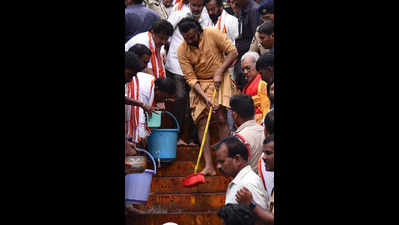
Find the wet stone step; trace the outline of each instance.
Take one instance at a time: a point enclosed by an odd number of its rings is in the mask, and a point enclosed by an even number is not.
[[[157,170],[157,174],[153,177],[163,177],[174,176],[185,177],[190,175],[194,173],[195,163],[197,162],[189,161],[172,161],[174,162],[168,164],[164,163],[161,163],[161,167]],[[203,169],[205,165],[205,161],[202,159],[200,162],[198,172],[199,172]],[[217,175],[222,176],[222,175],[217,169],[216,171]],[[215,168],[216,168],[216,164],[214,160],[213,164],[214,163]]]
[[[226,178],[223,176],[205,176],[205,184],[200,184],[196,186],[188,188],[183,186],[184,177],[154,177],[152,181],[151,189],[151,193],[155,195],[157,194],[178,193],[205,193],[222,192],[226,192],[228,184],[231,180],[231,178]]]
[[[168,222],[173,222],[180,225],[223,225],[223,221],[218,217],[216,212],[208,212],[204,213],[193,212],[189,213],[177,213],[161,214],[141,215],[127,216],[125,225],[161,225]]]
[[[135,208],[146,212],[150,214],[155,214],[179,212],[199,212],[216,211],[224,204],[225,200],[225,192],[218,193],[202,193],[180,194],[162,194],[150,195],[146,204],[142,205],[136,205]]]

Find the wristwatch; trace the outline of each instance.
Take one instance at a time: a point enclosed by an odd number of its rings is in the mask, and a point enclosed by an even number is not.
[[[254,201],[250,203],[249,207],[252,211],[256,206],[256,202]]]

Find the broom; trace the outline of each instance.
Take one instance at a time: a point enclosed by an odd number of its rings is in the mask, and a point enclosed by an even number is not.
[[[203,174],[201,173],[197,173],[198,168],[201,156],[202,156],[202,154],[208,130],[209,124],[213,110],[213,106],[216,94],[216,89],[214,89],[212,97],[212,104],[210,108],[204,133],[200,148],[200,150],[194,172],[195,173],[185,178],[183,182],[183,186],[186,187],[191,187],[197,185],[201,183],[205,183],[205,178]]]

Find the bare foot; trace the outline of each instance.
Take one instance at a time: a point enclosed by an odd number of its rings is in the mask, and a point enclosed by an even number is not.
[[[179,138],[178,142],[177,143],[178,146],[187,146],[188,144],[187,143],[183,141],[184,140]]]
[[[210,175],[210,176],[214,176],[216,175],[216,171],[213,167],[211,168],[204,168],[200,173],[204,174],[205,176]]]

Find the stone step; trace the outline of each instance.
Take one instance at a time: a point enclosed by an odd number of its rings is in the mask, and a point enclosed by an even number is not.
[[[162,115],[161,124],[161,129],[166,128],[176,128],[176,124],[175,121],[169,116],[164,114]],[[187,142],[190,139],[189,134],[191,133],[190,129],[197,129],[197,127],[193,127],[195,128],[189,126],[189,120],[187,116],[185,119],[184,126],[180,129],[183,131],[182,136],[183,140]],[[210,125],[208,131],[210,135],[210,140],[211,144],[215,144],[219,139],[218,137],[217,126]],[[173,113],[173,105],[171,102],[167,102],[165,106],[166,106],[166,110],[172,113]]]
[[[149,195],[147,203],[143,205],[135,205],[135,209],[136,208],[145,212],[148,214],[152,214],[186,212],[199,212],[216,211],[224,204],[225,200],[225,192],[220,192],[218,193],[198,193],[176,194],[151,194]]]
[[[229,183],[231,180],[231,178],[226,178],[223,176],[205,176],[205,184],[200,184],[196,186],[188,188],[183,186],[183,181],[184,177],[154,177],[152,181],[151,188],[151,193],[155,195],[158,194],[163,194],[186,193],[206,193],[225,192]]]
[[[157,174],[153,177],[185,177],[190,175],[194,173],[195,163],[197,162],[189,161],[172,161],[174,162],[168,164],[164,163],[161,163],[161,167],[157,169]],[[200,162],[198,172],[199,172],[204,168],[205,164],[205,162],[203,158]],[[222,176],[222,174],[216,169],[216,165],[215,160],[213,162],[216,170],[216,174],[220,176]]]
[[[223,221],[218,217],[216,212],[186,212],[184,213],[177,213],[159,214],[139,215],[127,216],[126,219],[125,225],[161,225],[168,222],[173,222],[179,225],[223,225]]]
[[[177,149],[176,154],[176,160],[174,161],[191,161],[196,162],[196,160],[197,160],[200,148],[199,146],[193,147],[180,147],[180,145]],[[213,151],[211,151],[212,159],[215,159],[216,157],[216,153]],[[203,160],[203,153],[201,157]]]

